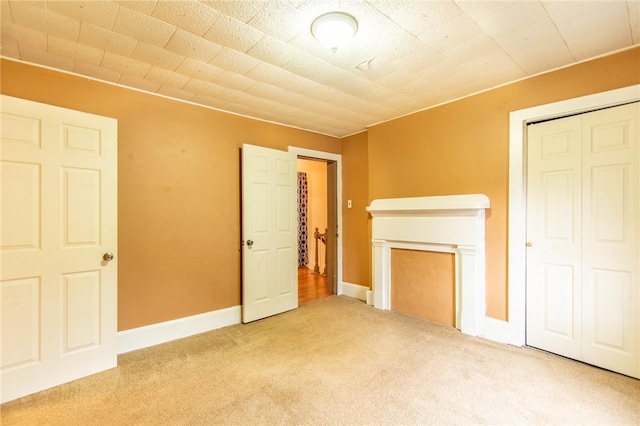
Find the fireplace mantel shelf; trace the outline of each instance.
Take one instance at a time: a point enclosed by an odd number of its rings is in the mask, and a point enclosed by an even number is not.
[[[469,210],[490,209],[490,203],[488,197],[483,194],[464,194],[462,195],[432,196],[424,197],[397,198],[389,199],[379,199],[373,200],[367,210],[373,217],[384,215],[403,215],[416,216],[434,214],[447,211],[457,210],[462,211]]]

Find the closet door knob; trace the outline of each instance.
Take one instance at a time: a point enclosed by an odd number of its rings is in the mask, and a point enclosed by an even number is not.
[[[103,255],[103,260],[108,262],[114,259],[114,255],[112,253],[108,252]]]
[[[247,245],[251,248],[254,243],[252,240],[247,240]]]

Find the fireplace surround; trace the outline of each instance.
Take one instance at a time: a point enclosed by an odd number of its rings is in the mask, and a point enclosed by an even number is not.
[[[481,194],[454,195],[383,199],[373,200],[367,210],[372,218],[372,239],[373,297],[374,307],[385,310],[391,309],[390,292],[392,284],[390,266],[391,249],[397,248],[402,249],[453,253],[455,260],[456,327],[466,334],[477,336],[484,336],[485,296],[485,210],[491,208],[488,196]]]

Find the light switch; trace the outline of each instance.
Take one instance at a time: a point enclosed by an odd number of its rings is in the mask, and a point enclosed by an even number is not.
[[[347,206],[348,208],[352,208],[352,200],[347,200]]]

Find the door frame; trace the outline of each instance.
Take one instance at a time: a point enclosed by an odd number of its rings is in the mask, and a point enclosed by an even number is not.
[[[572,115],[640,100],[640,84],[627,87],[515,111],[510,112],[509,161],[508,228],[508,343],[517,346],[526,345],[526,196],[526,127],[528,123]]]
[[[337,221],[336,253],[335,258],[336,294],[339,295],[343,294],[342,265],[343,254],[342,245],[342,159],[341,154],[332,153],[302,148],[293,146],[289,146],[288,151],[294,153],[298,157],[303,157],[312,159],[325,160],[335,162],[336,183],[335,194],[335,202]],[[327,172],[329,173],[331,168],[327,166]],[[327,201],[328,208],[331,204],[328,199]]]

